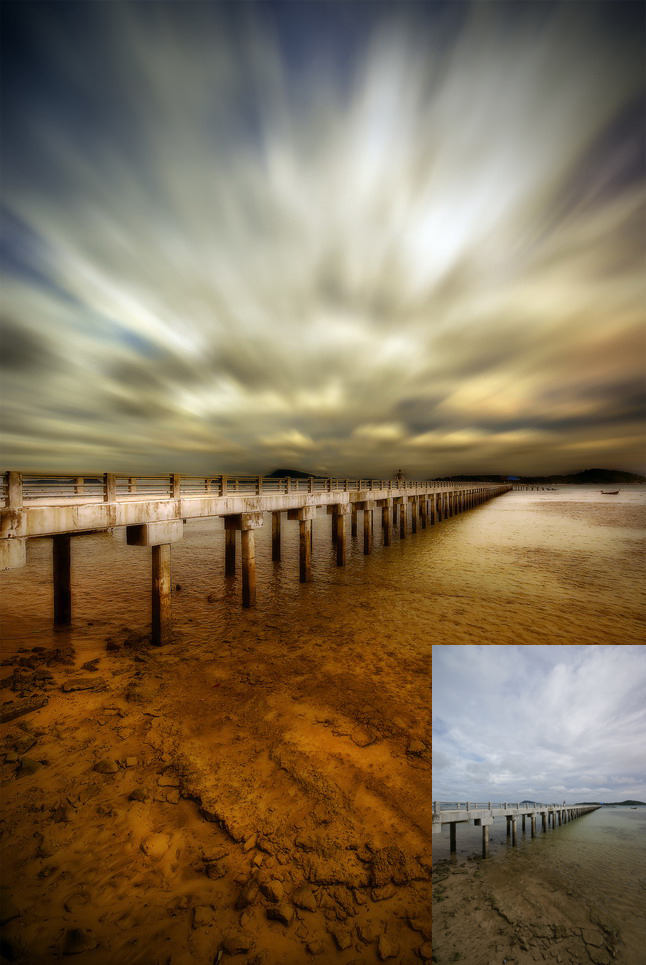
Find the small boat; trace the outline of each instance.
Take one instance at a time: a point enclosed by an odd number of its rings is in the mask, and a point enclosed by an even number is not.
[[[636,807],[632,807],[629,809],[638,809]]]
[[[619,493],[619,490],[615,491],[601,491],[601,494],[611,495],[615,495]]]

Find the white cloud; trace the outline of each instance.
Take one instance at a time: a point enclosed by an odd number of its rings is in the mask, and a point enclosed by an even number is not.
[[[646,800],[646,771],[642,753],[646,742],[646,709],[642,703],[646,685],[646,648],[626,646],[580,646],[437,646],[433,648],[433,754],[442,756],[442,791],[455,800],[455,787],[467,785],[471,799],[504,798],[530,793],[548,801],[556,791],[573,802],[583,795],[594,797],[611,794],[618,801],[628,796]],[[474,770],[469,758],[483,759]]]

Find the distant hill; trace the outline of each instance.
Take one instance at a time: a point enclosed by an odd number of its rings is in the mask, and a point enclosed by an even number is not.
[[[265,478],[308,478],[312,477],[319,478],[328,478],[327,474],[307,472],[293,469],[284,469],[280,468],[272,471],[272,472],[265,474]]]
[[[600,806],[646,806],[646,802],[637,801],[633,800],[626,800],[621,802],[605,802]],[[576,806],[591,805],[598,805],[602,802],[577,802]]]
[[[597,469],[588,469],[577,473],[561,475],[533,476],[513,476],[514,481],[524,484],[579,484],[583,485],[632,484],[646,484],[646,476],[617,470]],[[440,477],[445,480],[458,481],[478,480],[484,482],[508,481],[508,475],[493,475],[456,475],[448,477]]]

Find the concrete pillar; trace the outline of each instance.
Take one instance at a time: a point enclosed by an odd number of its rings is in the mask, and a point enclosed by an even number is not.
[[[483,823],[482,830],[482,855],[483,859],[488,857],[489,851],[489,825]]]
[[[54,625],[59,627],[71,625],[71,576],[70,543],[71,538],[69,534],[54,535],[52,542],[53,550],[54,619]]]
[[[406,526],[407,504],[403,502],[400,506],[400,538],[402,539],[406,538]]]
[[[509,838],[511,834],[511,816],[506,816],[507,828],[507,837]]]
[[[535,814],[531,814],[531,836],[533,839],[536,835],[536,818]]]
[[[543,811],[541,815],[542,819],[542,832],[546,832],[547,828],[546,813],[544,812]]]
[[[382,516],[383,534],[384,546],[389,546],[391,542],[391,517],[392,513],[390,505],[389,503],[382,508]]]
[[[449,822],[450,834],[450,852],[455,853],[457,849],[456,846],[456,822]]]
[[[236,554],[236,530],[233,528],[225,528],[225,577],[235,576],[235,570],[236,566],[235,562]]]
[[[430,517],[429,519],[430,525],[435,525],[436,519],[436,509],[435,511],[436,498],[435,494],[431,494],[430,499]]]
[[[560,809],[558,812],[558,821],[560,827],[562,823],[562,812]]]
[[[399,527],[399,518],[400,506],[397,502],[393,503],[392,518],[393,530],[397,531]]]
[[[371,554],[373,533],[372,529],[373,517],[373,511],[370,509],[364,509],[363,525],[364,547],[364,554],[367,555]]]
[[[311,537],[312,519],[301,519],[299,522],[299,548],[300,582],[307,582],[311,580]]]
[[[254,605],[256,601],[256,578],[255,555],[255,538],[253,529],[242,529],[241,535],[242,579],[242,603],[243,607],[247,608]]]
[[[420,513],[421,529],[427,529],[428,505],[428,499],[425,494],[420,501]]]
[[[522,816],[522,831],[524,835],[526,829],[525,826],[525,820],[526,816],[524,813]]]
[[[161,645],[170,642],[171,628],[171,543],[152,545],[152,572],[151,593],[152,615],[152,633],[151,642],[155,645]]]
[[[411,530],[412,534],[417,534],[418,514],[418,500],[414,497],[411,504]]]
[[[513,814],[512,819],[512,846],[517,846],[517,816]]]
[[[337,566],[343,566],[346,562],[346,543],[345,532],[346,528],[345,524],[346,516],[345,514],[341,514],[333,517],[333,520],[336,519],[336,562]]]
[[[275,510],[272,514],[272,561],[281,561],[281,513]]]
[[[351,523],[351,533],[352,537],[357,537],[357,510],[353,506],[352,510]]]

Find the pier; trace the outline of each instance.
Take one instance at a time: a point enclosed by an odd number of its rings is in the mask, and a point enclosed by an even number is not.
[[[72,621],[71,546],[74,538],[124,526],[128,545],[151,547],[151,584],[152,640],[157,644],[169,641],[171,630],[171,545],[181,539],[187,519],[223,517],[225,530],[224,577],[235,575],[237,546],[241,549],[242,605],[250,608],[256,601],[255,529],[263,525],[266,515],[271,514],[273,562],[281,561],[281,531],[284,518],[299,523],[299,578],[302,583],[311,580],[312,522],[321,506],[331,518],[331,538],[338,567],[346,564],[348,516],[353,537],[357,536],[358,516],[362,517],[364,554],[371,554],[373,543],[373,515],[379,511],[385,547],[397,535],[401,539],[511,490],[510,484],[457,484],[433,481],[421,481],[239,476],[186,476],[175,474],[154,476],[25,474],[12,471],[4,473],[0,493],[0,569],[18,568],[26,564],[26,550],[29,539],[50,537],[53,544],[52,565],[55,626],[68,626]]]
[[[570,806],[554,804],[513,804],[507,803],[497,804],[462,803],[433,801],[432,834],[441,833],[443,826],[448,825],[450,836],[450,852],[455,853],[457,849],[457,824],[467,823],[482,827],[482,858],[489,857],[489,828],[495,817],[505,817],[507,824],[507,837],[511,839],[512,846],[517,846],[517,820],[522,818],[522,831],[525,831],[526,818],[530,817],[532,838],[536,837],[536,819],[540,815],[543,833],[577,818],[596,809],[600,806]]]

